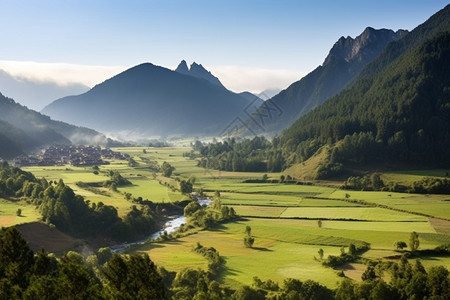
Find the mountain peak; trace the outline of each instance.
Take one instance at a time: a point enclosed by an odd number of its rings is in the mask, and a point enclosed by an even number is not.
[[[184,74],[189,74],[189,70],[187,64],[185,60],[182,60],[178,66],[175,70],[176,72]]]
[[[334,45],[330,51],[323,64],[324,65],[328,64],[336,59],[344,60],[348,62],[353,60],[360,61],[365,60],[368,58],[373,59],[375,55],[379,53],[384,46],[391,41],[399,39],[405,35],[408,31],[404,30],[399,30],[395,32],[389,29],[375,29],[371,27],[366,27],[364,31],[358,36],[354,38],[347,36],[346,38],[342,36]]]
[[[225,88],[217,77],[216,77],[209,71],[205,69],[202,65],[195,62],[194,61],[191,65],[189,69],[185,60],[182,60],[178,66],[175,70],[175,72],[176,72],[187,75],[206,80],[211,83],[217,86]]]

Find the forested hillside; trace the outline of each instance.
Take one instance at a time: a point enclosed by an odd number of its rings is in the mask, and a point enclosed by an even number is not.
[[[326,178],[341,173],[348,164],[362,166],[374,163],[403,163],[430,167],[450,165],[450,157],[447,152],[450,147],[450,74],[447,69],[450,64],[450,6],[447,6],[402,39],[388,45],[378,58],[373,61],[349,87],[309,113],[300,118],[278,136],[273,139],[271,145],[254,140],[241,143],[227,141],[214,145],[198,147],[204,157],[201,162],[202,166],[236,171],[242,169],[246,171],[259,170],[276,171],[283,170],[298,163],[302,163],[315,156],[314,174],[309,174],[309,178]],[[226,160],[232,161],[226,164]]]
[[[105,145],[113,141],[108,139],[102,134],[91,129],[74,126],[66,123],[52,120],[47,116],[41,114],[17,103],[12,99],[5,97],[0,92],[0,139],[1,143],[0,152],[0,157],[7,159],[12,158],[20,154],[28,152],[52,144],[68,144],[72,143],[87,144],[96,144]]]
[[[424,162],[432,164],[450,164],[448,149],[450,145],[450,74],[446,68],[450,63],[450,32],[444,32],[432,38],[413,50],[401,56],[381,72],[361,79],[352,86],[306,116],[298,120],[280,136],[280,143],[285,152],[291,152],[296,156],[290,158],[297,163],[308,158],[308,148],[311,144],[320,145],[336,143],[332,155],[332,161],[365,163],[374,160],[386,160],[410,162]]]
[[[258,114],[266,114],[266,108],[277,108],[278,114],[272,113],[271,117],[264,120],[264,133],[277,133],[289,126],[298,118],[307,113],[340,91],[359,74],[359,72],[379,54],[389,42],[400,39],[406,35],[408,31],[402,30],[394,31],[386,29],[375,29],[368,26],[360,35],[354,38],[348,37],[342,37],[334,44],[325,60],[323,64],[298,81],[293,83],[289,87],[270,99],[259,108],[254,118],[258,119]],[[261,128],[254,127],[250,121],[248,125],[255,133],[260,133]]]

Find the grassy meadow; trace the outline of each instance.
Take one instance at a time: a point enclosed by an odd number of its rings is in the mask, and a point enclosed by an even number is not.
[[[324,259],[329,255],[339,255],[342,247],[363,242],[370,243],[370,250],[364,253],[363,257],[377,260],[399,255],[392,245],[399,240],[408,243],[411,231],[419,233],[420,249],[431,249],[443,243],[450,243],[450,195],[423,195],[385,192],[353,191],[339,190],[339,184],[321,185],[305,185],[270,183],[243,183],[249,179],[261,179],[264,173],[224,172],[197,167],[197,162],[183,156],[190,148],[170,148],[128,147],[113,150],[129,154],[138,165],[131,168],[126,161],[110,161],[109,165],[99,166],[99,174],[95,175],[92,168],[67,166],[55,167],[28,167],[24,169],[48,180],[62,179],[78,193],[95,202],[101,201],[117,208],[122,216],[128,212],[132,203],[124,197],[124,193],[131,193],[133,197],[141,197],[158,203],[179,201],[188,198],[172,187],[178,184],[175,178],[186,179],[195,177],[194,188],[201,189],[211,197],[219,190],[221,203],[232,207],[242,217],[236,221],[223,224],[211,230],[206,230],[174,240],[148,243],[132,247],[129,251],[146,252],[158,264],[170,271],[179,271],[185,268],[207,268],[207,262],[202,256],[191,251],[198,242],[207,247],[215,247],[226,262],[220,276],[220,282],[233,287],[243,284],[251,285],[254,275],[264,280],[271,279],[281,283],[285,278],[312,279],[330,287],[335,287],[342,277],[338,276],[338,270],[322,266],[318,253],[318,249],[324,249]],[[9,225],[22,220],[26,222],[38,219],[39,213],[24,205],[22,218],[11,218],[22,204],[1,200],[0,223]],[[75,183],[79,181],[100,184],[106,180],[110,170],[117,170],[133,184],[119,187],[117,193],[102,187],[92,190],[80,188]],[[382,174],[384,182],[410,183],[426,176],[444,176],[444,170],[394,172]],[[161,164],[165,161],[176,167],[171,178],[165,178],[153,170],[154,163]],[[426,257],[421,260],[426,267],[442,264],[450,268],[450,257]],[[364,268],[363,264],[355,264],[350,268],[343,268],[344,273],[352,278],[359,279]],[[244,231],[247,225],[251,227],[255,242],[252,249],[245,247],[243,243]],[[269,179],[280,179],[280,173],[267,173]]]

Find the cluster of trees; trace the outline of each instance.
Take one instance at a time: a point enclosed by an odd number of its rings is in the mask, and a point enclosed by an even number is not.
[[[194,149],[200,152],[202,158],[198,161],[198,166],[214,169],[230,171],[274,172],[278,172],[282,170],[284,162],[283,157],[280,152],[270,151],[271,143],[263,137],[254,137],[252,140],[246,139],[238,142],[233,138],[220,142],[213,143],[205,145],[197,141],[194,145]]]
[[[432,267],[427,272],[418,259],[412,266],[404,256],[399,263],[393,263],[385,265],[381,263],[375,265],[370,264],[362,275],[363,282],[359,283],[353,281],[349,279],[344,279],[335,292],[335,299],[439,299],[447,299],[450,294],[450,283],[449,272],[444,266]],[[390,281],[387,282],[382,279],[384,271],[390,275]]]
[[[426,177],[419,181],[417,181],[413,183],[411,188],[411,192],[417,193],[438,194],[450,194],[450,179],[446,178],[438,178]]]
[[[183,225],[184,230],[195,227],[206,228],[210,228],[219,222],[222,222],[234,219],[237,217],[235,210],[231,207],[226,206],[221,204],[220,199],[215,199],[212,204],[208,207],[204,206],[200,206],[197,201],[191,201],[184,209],[184,215],[188,218],[187,223],[184,227]]]
[[[125,178],[117,171],[110,170],[109,173],[110,179],[104,182],[103,185],[103,186],[108,187],[112,190],[115,191],[117,191],[117,187],[123,186],[126,185],[131,185],[131,182]]]
[[[383,180],[381,178],[379,173],[372,173],[372,174],[361,177],[358,176],[350,177],[346,180],[343,186],[344,189],[356,190],[360,190],[367,191],[367,190],[376,191],[382,190],[385,185],[384,184]]]
[[[44,178],[40,180],[36,179],[33,174],[24,171],[19,168],[9,166],[6,162],[0,166],[0,196],[9,198],[13,200],[19,197],[24,197],[31,203],[38,206],[44,221],[53,224],[59,229],[63,231],[78,235],[88,235],[105,234],[119,240],[122,240],[140,236],[157,230],[157,223],[159,216],[148,206],[143,205],[140,210],[134,205],[131,210],[122,220],[118,215],[117,209],[112,206],[103,204],[102,202],[95,203],[84,199],[81,195],[76,195],[70,187],[64,184],[63,179],[56,182],[48,181]],[[114,171],[111,177],[116,183],[120,184],[125,179],[118,173]]]
[[[224,263],[224,262],[223,258],[221,258],[218,251],[213,247],[205,247],[198,242],[197,243],[197,244],[193,251],[200,254],[205,257],[208,262],[208,268],[209,274],[210,272],[212,276],[218,276],[221,268]]]
[[[383,181],[378,173],[371,173],[373,174],[366,175],[362,177],[358,176],[350,176],[345,182],[342,188],[352,190],[365,190],[382,191],[405,192],[427,194],[450,194],[450,181],[448,178],[426,177],[418,181],[413,182],[410,186],[394,184],[385,185]]]
[[[348,252],[346,252],[344,247],[341,248],[341,254],[338,256],[333,255],[329,255],[326,260],[323,261],[323,265],[335,268],[344,264],[355,261],[359,256],[362,253],[370,249],[370,245],[366,243],[361,243],[355,246],[355,244],[351,243],[348,248]],[[321,248],[318,252],[320,257],[323,257],[324,253]]]
[[[43,250],[35,253],[30,249],[18,230],[12,227],[7,229],[3,228],[0,231],[0,299],[47,299],[51,300],[64,299],[168,299],[168,291],[155,265],[146,254],[142,255],[135,254],[127,256],[115,255],[101,248],[96,255],[89,256],[86,260],[79,253],[71,251],[64,255],[59,259]]]
[[[164,177],[171,177],[172,174],[175,169],[175,168],[168,163],[164,161],[160,168],[161,171]]]

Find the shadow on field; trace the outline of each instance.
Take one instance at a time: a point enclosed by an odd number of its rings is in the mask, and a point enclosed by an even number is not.
[[[217,224],[212,228],[208,229],[209,231],[216,232],[222,232],[228,229],[228,227],[223,224]]]
[[[153,249],[166,247],[164,246],[168,245],[178,245],[186,242],[182,241],[176,240],[166,240],[168,241],[155,242],[147,243],[139,245],[139,251],[147,251]]]
[[[236,269],[234,269],[230,268],[225,265],[223,268],[223,272],[221,273],[224,275],[220,276],[224,278],[227,276],[232,275],[238,275],[238,273],[242,273],[242,272]]]
[[[273,252],[273,250],[267,248],[261,247],[252,247],[252,249],[265,252]]]

